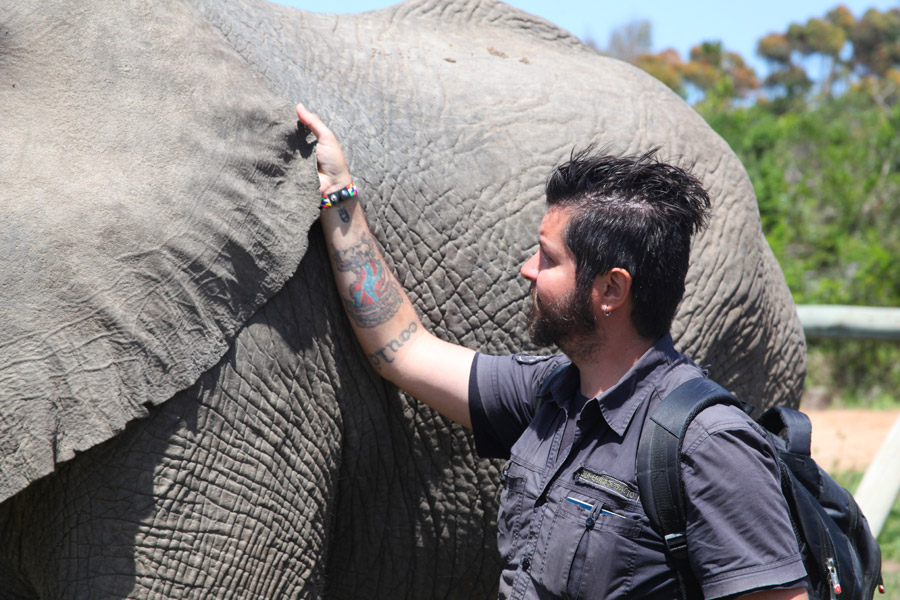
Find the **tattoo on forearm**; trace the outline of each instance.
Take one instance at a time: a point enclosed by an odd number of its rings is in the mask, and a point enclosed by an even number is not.
[[[338,209],[338,213],[340,218],[343,223],[349,223],[350,217],[348,212],[345,207],[339,205]]]
[[[386,267],[377,256],[374,240],[369,236],[365,236],[360,243],[345,250],[332,249],[337,271],[355,273],[356,280],[348,286],[349,297],[341,296],[348,314],[360,327],[369,328],[383,324],[396,314],[402,303],[402,297],[399,288]]]
[[[385,363],[392,363],[396,354],[399,350],[412,336],[417,330],[417,324],[413,320],[399,335],[398,337],[390,341],[386,345],[375,352],[369,355],[369,357],[376,369],[380,370]]]

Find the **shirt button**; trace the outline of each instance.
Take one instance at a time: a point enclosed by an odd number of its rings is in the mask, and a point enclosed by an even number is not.
[[[530,568],[531,562],[529,557],[525,557],[522,562],[522,569],[527,572]]]

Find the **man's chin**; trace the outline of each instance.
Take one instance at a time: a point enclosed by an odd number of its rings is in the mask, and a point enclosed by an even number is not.
[[[531,320],[527,329],[532,344],[538,347],[547,348],[552,348],[559,345],[556,332],[547,331],[546,325],[539,320]]]

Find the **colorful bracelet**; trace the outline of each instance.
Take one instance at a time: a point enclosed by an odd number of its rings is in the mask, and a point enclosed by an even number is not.
[[[352,183],[344,188],[327,195],[323,194],[321,198],[320,210],[332,207],[333,206],[357,195],[358,191],[355,185]]]

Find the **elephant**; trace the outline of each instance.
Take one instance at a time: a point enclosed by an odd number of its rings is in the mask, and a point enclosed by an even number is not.
[[[494,543],[499,464],[476,459],[471,436],[379,378],[356,343],[334,287],[320,228],[314,138],[297,123],[291,106],[300,100],[317,112],[342,140],[375,236],[427,326],[442,338],[488,353],[548,352],[531,346],[521,314],[528,291],[517,270],[536,245],[547,172],[575,149],[595,144],[623,154],[659,147],[661,156],[688,166],[708,186],[714,205],[710,226],[694,243],[686,293],[672,330],[676,344],[732,391],[758,407],[798,403],[805,372],[804,338],[784,279],[762,233],[752,186],[733,152],[681,98],[643,72],[597,53],[550,23],[493,0],[412,0],[360,15],[312,14],[255,0],[65,1],[21,0],[0,5],[0,239],[4,255],[0,318],[0,598],[472,598],[495,594],[500,564]]]

